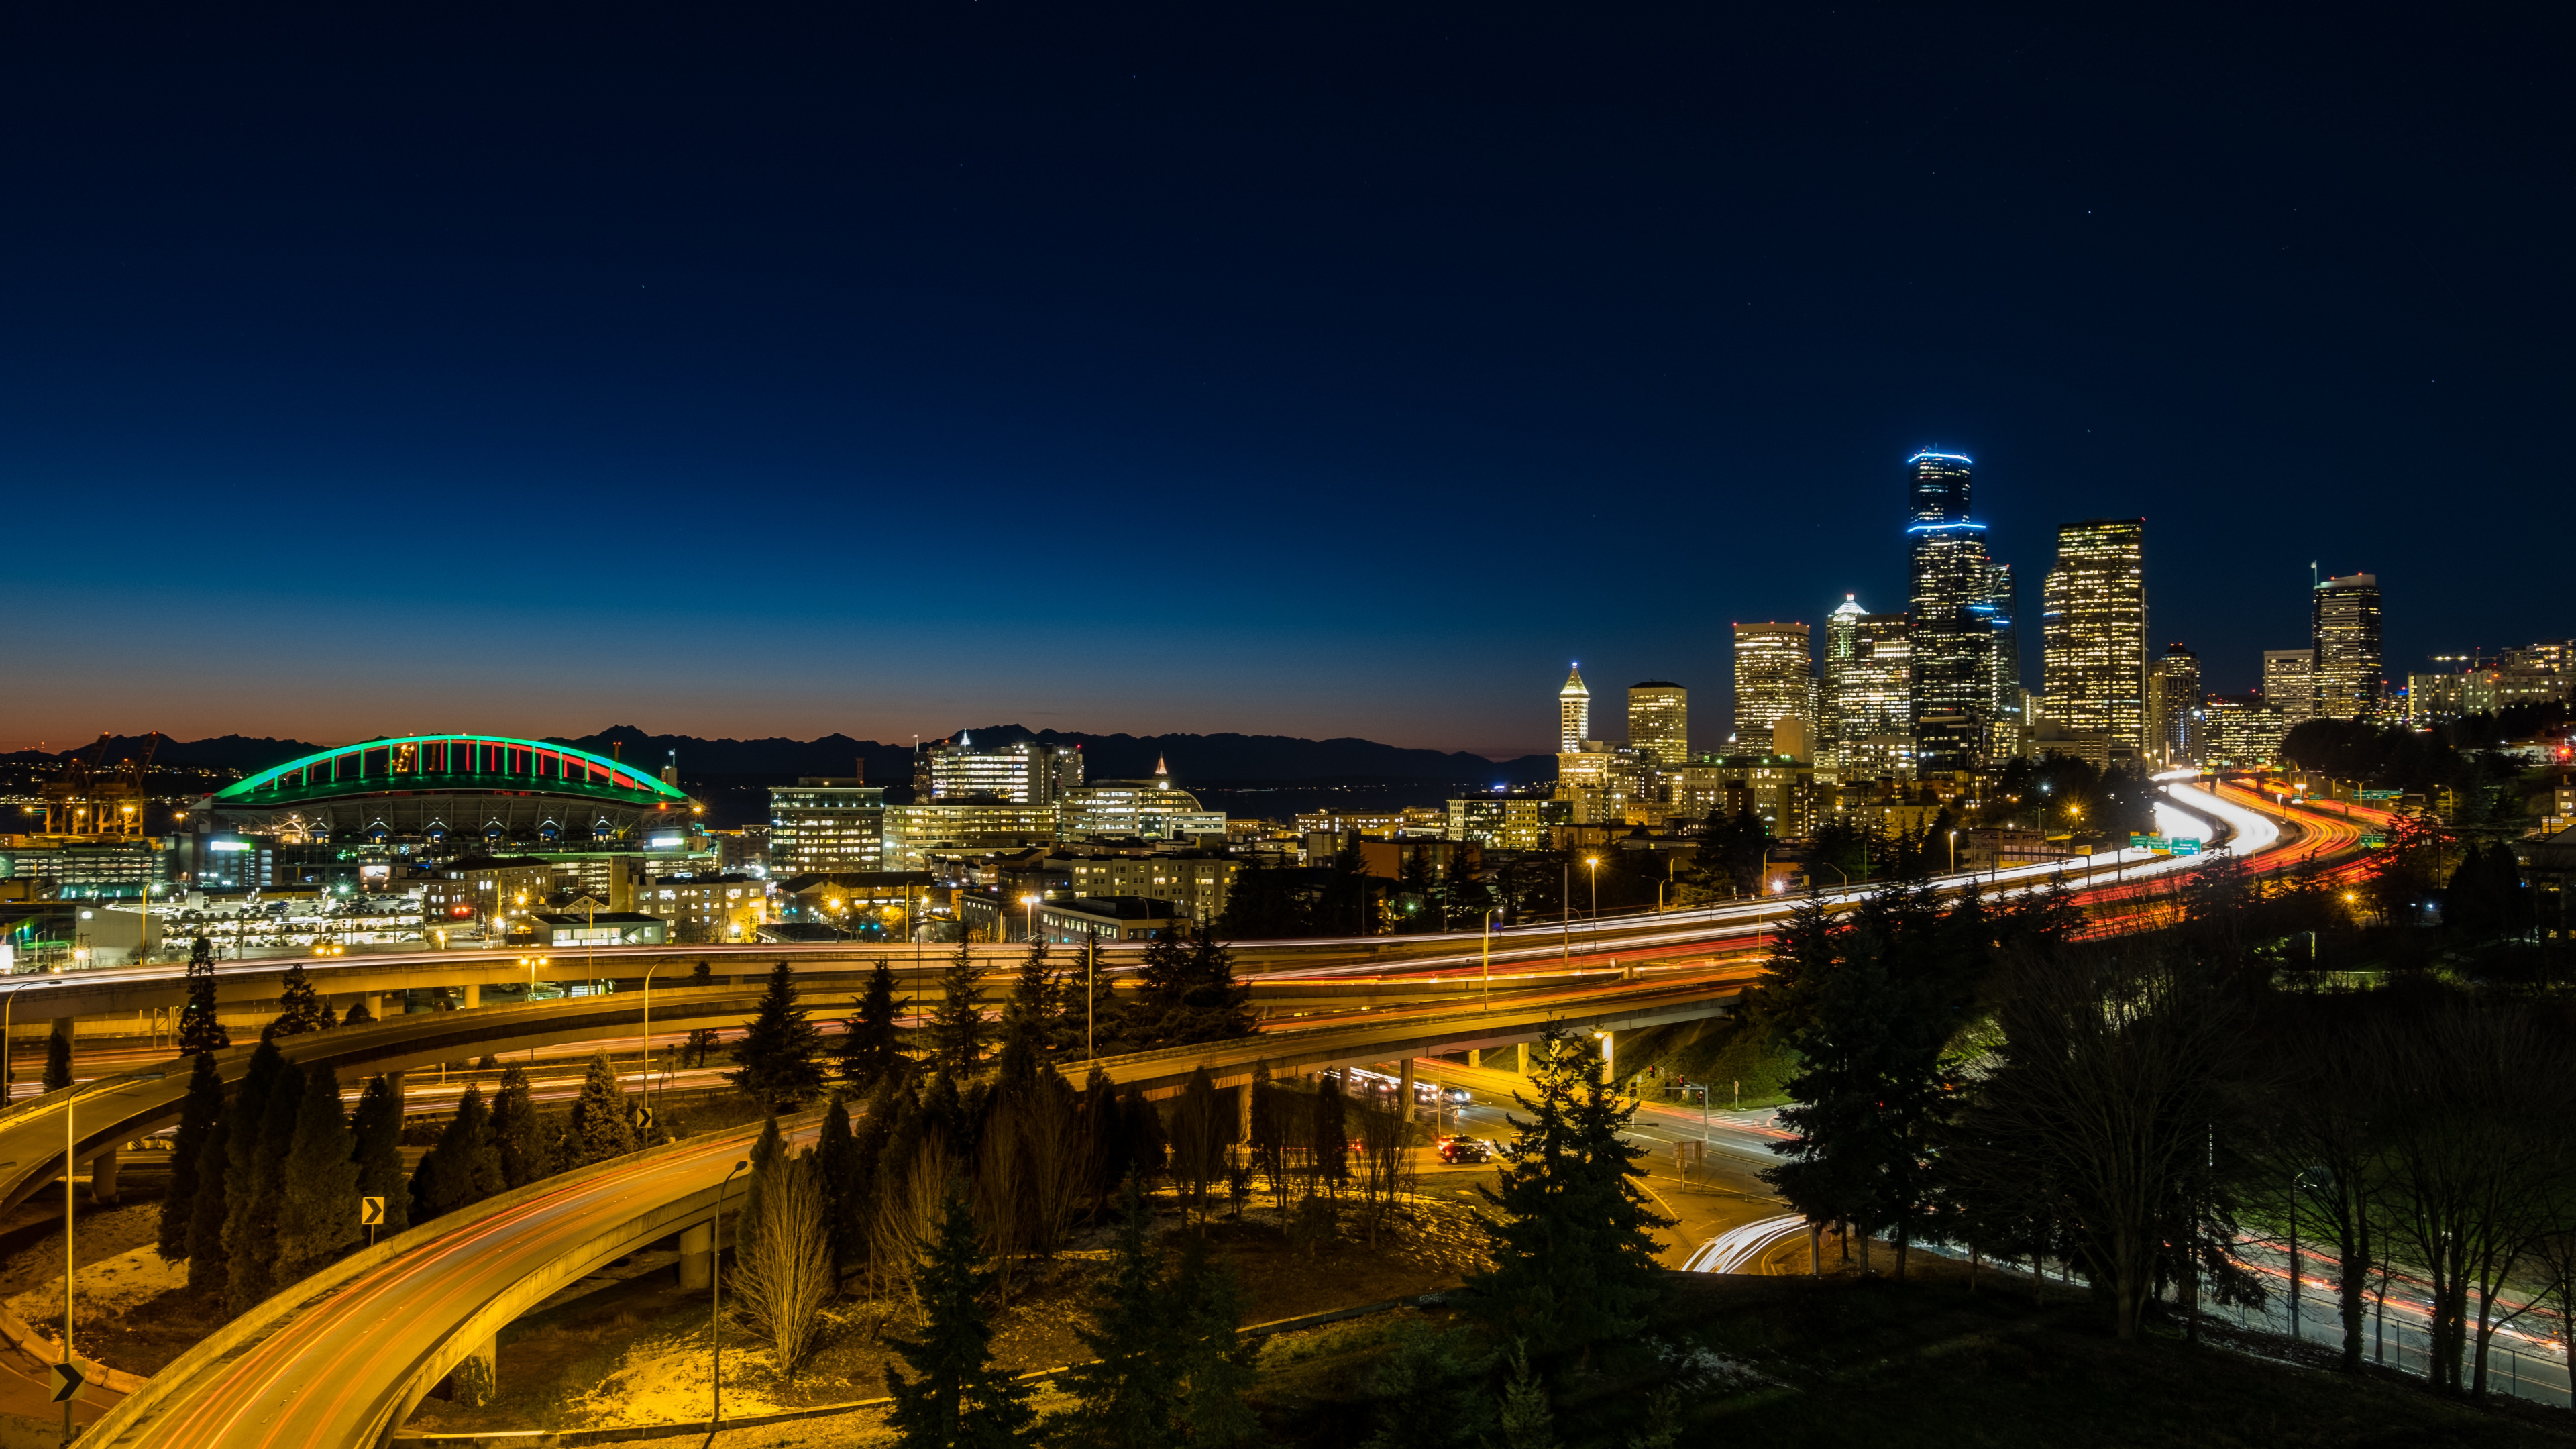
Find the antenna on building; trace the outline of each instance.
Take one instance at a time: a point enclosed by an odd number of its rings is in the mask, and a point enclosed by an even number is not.
[[[2317,561],[2312,561],[2311,565],[2312,577],[2312,589],[2319,586],[2321,582]]]

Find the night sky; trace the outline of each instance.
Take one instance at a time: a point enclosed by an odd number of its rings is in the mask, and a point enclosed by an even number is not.
[[[2570,136],[2552,10],[2130,7],[2114,21],[1923,7],[1290,7],[983,5],[901,7],[349,7],[292,18],[261,7],[19,7],[0,34],[0,491],[12,546],[0,673],[0,749],[143,729],[336,740],[399,730],[922,736],[999,720],[1069,730],[1254,730],[1513,754],[1552,747],[1555,687],[1576,658],[1606,705],[1648,676],[1692,685],[1703,743],[1722,729],[1731,621],[1903,607],[1903,458],[1928,445],[1977,457],[1977,504],[2034,620],[2058,522],[2145,514],[2153,640],[2190,642],[2221,690],[2254,684],[2262,648],[2304,645],[2309,565],[2382,575],[2393,674],[2434,653],[2576,633],[2566,576]]]

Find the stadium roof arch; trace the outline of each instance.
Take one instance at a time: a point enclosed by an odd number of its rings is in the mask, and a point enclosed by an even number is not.
[[[208,802],[219,809],[269,810],[398,795],[511,795],[571,798],[646,811],[690,805],[689,797],[666,782],[614,760],[567,746],[500,736],[438,735],[379,739],[321,751],[244,778],[215,793]]]

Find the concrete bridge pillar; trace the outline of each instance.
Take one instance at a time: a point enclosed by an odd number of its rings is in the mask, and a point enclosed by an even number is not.
[[[118,1198],[119,1147],[112,1143],[91,1160],[92,1177],[91,1190],[93,1204],[104,1207],[117,1205]]]
[[[679,1281],[683,1291],[708,1289],[712,1281],[714,1240],[713,1223],[703,1223],[685,1229],[680,1237]]]
[[[1235,1090],[1237,1101],[1236,1142],[1249,1145],[1252,1140],[1252,1109],[1254,1088],[1248,1083]]]
[[[399,1070],[384,1074],[398,1110],[402,1108],[404,1100],[405,1073]]]
[[[378,1022],[384,1021],[383,996],[378,993],[365,993],[360,998],[366,1008],[367,1015]]]
[[[463,1006],[468,1009],[478,1008],[481,1004],[481,988],[479,984],[468,984],[463,989],[464,997]]]
[[[1415,1058],[1410,1054],[1399,1060],[1398,1083],[1399,1109],[1404,1120],[1413,1120],[1417,1112],[1415,1086]]]
[[[1527,1042],[1516,1044],[1516,1062],[1515,1069],[1518,1074],[1524,1077],[1528,1077],[1530,1065],[1529,1056],[1530,1048]]]
[[[1482,1049],[1469,1048],[1466,1052],[1466,1064],[1472,1069],[1481,1067]]]
[[[53,1017],[50,1022],[50,1034],[61,1036],[76,1043],[76,1017]]]

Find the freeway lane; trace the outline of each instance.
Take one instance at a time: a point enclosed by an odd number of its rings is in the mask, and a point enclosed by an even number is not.
[[[646,1152],[512,1194],[454,1223],[433,1222],[390,1241],[364,1269],[330,1285],[299,1311],[270,1313],[271,1331],[237,1356],[191,1351],[102,1419],[83,1442],[185,1449],[326,1449],[374,1443],[481,1338],[511,1316],[632,1246],[709,1216],[721,1180],[760,1134],[748,1127]],[[791,1141],[809,1144],[816,1128],[810,1119],[792,1126]]]

